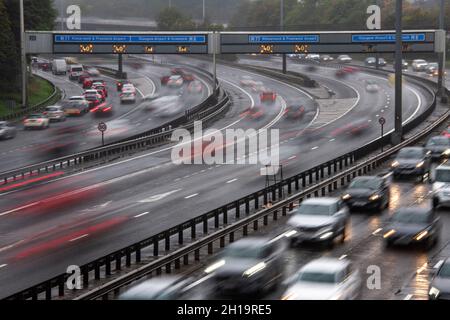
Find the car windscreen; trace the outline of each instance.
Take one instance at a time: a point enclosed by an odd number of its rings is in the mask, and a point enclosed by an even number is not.
[[[73,73],[74,72],[82,72],[83,70],[84,69],[80,67],[76,67],[71,69]]]
[[[48,107],[44,110],[51,112],[59,111],[59,109],[55,107]]]
[[[429,217],[427,214],[420,212],[416,212],[408,210],[402,210],[395,213],[392,218],[392,221],[402,223],[425,223],[427,222]]]
[[[317,204],[301,204],[297,212],[298,215],[314,215],[327,216],[332,215],[333,211],[331,205]]]
[[[408,149],[403,149],[399,151],[398,156],[398,158],[405,159],[419,159],[423,158],[423,151],[420,149],[406,148]]]
[[[352,189],[370,189],[374,190],[379,188],[381,185],[381,181],[378,179],[354,179],[352,183],[350,184],[349,188]]]
[[[262,257],[263,255],[263,248],[259,248],[243,246],[236,246],[232,247],[229,247],[224,250],[223,256],[229,258],[237,258],[250,259],[252,258],[257,259]]]
[[[450,262],[446,262],[440,269],[438,275],[440,277],[446,278],[450,278]]]
[[[299,274],[297,281],[307,282],[324,283],[330,283],[328,284],[336,283],[337,278],[335,273],[320,272],[308,271],[304,271]]]
[[[432,137],[427,143],[427,145],[428,147],[433,146],[449,146],[450,144],[450,139],[449,139],[446,137]]]
[[[433,179],[437,182],[450,182],[450,170],[448,169],[442,169],[437,168],[435,172],[435,179]]]

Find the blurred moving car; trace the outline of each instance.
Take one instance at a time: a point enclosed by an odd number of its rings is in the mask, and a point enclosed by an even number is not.
[[[35,128],[44,129],[48,128],[50,124],[50,120],[49,119],[46,115],[42,114],[32,114],[27,116],[24,120],[24,129],[26,130]]]
[[[290,277],[290,285],[282,296],[282,300],[353,300],[357,299],[361,291],[362,282],[359,270],[354,268],[350,261],[343,259],[327,258],[323,257],[312,261],[308,263],[297,272],[294,276]]]
[[[386,246],[397,245],[405,245],[424,244],[428,250],[438,242],[441,228],[441,222],[439,217],[435,211],[432,208],[416,206],[411,207],[399,208],[390,219],[385,229],[386,231],[383,236]]]
[[[430,284],[430,288],[428,294],[430,300],[450,300],[450,258],[446,258],[438,263]]]
[[[445,129],[441,134],[443,136],[450,138],[450,127],[449,127]]]
[[[92,89],[94,89],[98,91],[100,90],[103,93],[101,93],[105,98],[108,97],[108,92],[107,88],[105,84],[101,82],[94,82],[92,85]]]
[[[158,97],[149,101],[144,103],[143,110],[150,111],[157,116],[162,117],[167,117],[175,115],[182,111],[184,105],[180,97],[181,96],[177,96],[171,95],[173,96],[166,96]]]
[[[96,116],[108,116],[112,114],[113,112],[113,105],[109,103],[105,103],[105,102],[101,104],[96,106],[92,109],[89,111],[92,113]]]
[[[139,284],[132,287],[119,296],[119,300],[175,300],[183,298],[184,291],[188,284],[188,280],[182,278],[178,276],[163,276],[161,277],[156,277],[145,281]]]
[[[253,108],[249,108],[243,111],[240,115],[241,117],[245,117],[250,119],[253,120],[259,120],[265,116],[264,108],[263,108],[260,106],[254,106]]]
[[[89,78],[90,78],[89,72],[88,74],[86,71],[82,71],[84,72],[78,77],[78,81],[80,84],[84,84],[84,81]]]
[[[122,104],[129,103],[135,103],[136,101],[136,94],[132,92],[125,92],[120,94],[120,101]]]
[[[248,76],[246,75],[241,77],[240,84],[245,87],[249,87],[254,86],[255,82],[251,76]]]
[[[166,86],[171,76],[169,75],[165,75],[167,76],[163,76],[160,78],[160,82],[162,86]]]
[[[66,100],[68,101],[63,101],[61,102],[61,106],[62,106],[66,116],[80,116],[85,114],[90,111],[89,110],[89,101],[85,100]]]
[[[331,137],[336,137],[344,135],[358,135],[362,133],[369,128],[370,128],[370,125],[368,121],[364,119],[359,119],[361,120],[356,120],[343,126],[343,127],[336,129],[331,132]]]
[[[428,62],[426,60],[420,59],[414,59],[412,63],[412,67],[413,71],[418,72],[422,71],[426,71],[427,65],[428,67]]]
[[[431,62],[430,64],[429,62],[425,69],[426,73],[432,75],[436,72],[438,72],[439,64],[437,63]]]
[[[129,84],[131,83],[127,80],[118,80],[117,82],[116,80],[116,85],[117,91],[121,91],[124,84]]]
[[[96,91],[94,92],[86,94],[85,95],[85,99],[88,101],[89,105],[89,109],[91,109],[97,106],[103,102],[102,96]]]
[[[93,77],[97,77],[100,76],[101,73],[100,72],[97,68],[93,67],[90,67],[86,69],[86,71],[89,75]]]
[[[76,64],[69,66],[69,79],[72,80],[76,80],[78,81],[79,76],[82,75],[84,70],[82,65]]]
[[[287,107],[285,114],[287,118],[291,120],[295,120],[303,118],[306,112],[305,107],[302,105],[291,105]]]
[[[190,82],[187,87],[187,91],[190,93],[195,94],[201,94],[203,91],[203,87],[201,82],[197,80]]]
[[[409,66],[409,64],[406,60],[402,59],[402,69],[404,70],[408,70]]]
[[[405,147],[399,151],[391,165],[393,171],[393,175],[394,179],[395,179],[401,176],[410,176],[419,177],[423,181],[425,180],[425,176],[429,174],[430,166],[430,158],[425,148],[419,147]]]
[[[433,160],[439,160],[443,158],[449,158],[450,156],[450,138],[445,136],[434,136],[429,139],[425,145],[425,148],[427,152],[430,156],[432,161]]]
[[[194,76],[190,73],[186,72],[187,71],[182,68],[172,68],[171,70],[171,74],[174,75],[178,75],[182,77],[184,81],[188,82],[193,81],[195,80]]]
[[[66,116],[64,110],[62,106],[49,106],[45,108],[43,114],[47,116],[48,117],[50,121],[60,121],[58,122],[64,121],[66,120]]]
[[[274,91],[268,90],[266,90],[260,93],[260,99],[261,103],[270,102],[268,103],[273,103],[276,101],[277,95]]]
[[[349,186],[342,195],[342,199],[350,209],[370,209],[380,211],[388,207],[390,200],[390,195],[389,184],[386,178],[375,176],[361,176],[354,178]]]
[[[305,60],[321,61],[320,60],[320,54],[307,54],[305,58]]]
[[[131,83],[125,83],[127,84],[123,84],[121,91],[122,93],[127,92],[131,92],[136,94],[136,90],[137,91],[135,86]]]
[[[330,62],[334,60],[335,59],[331,56],[327,54],[325,55],[321,55],[320,60],[324,62]]]
[[[12,123],[5,121],[0,121],[0,139],[11,139],[15,137],[17,132],[16,128]]]
[[[184,82],[182,77],[179,75],[171,75],[167,82],[167,86],[170,87],[175,87],[177,88],[182,86]]]
[[[367,57],[369,58],[365,59],[365,65],[368,66],[376,66],[376,57]],[[378,61],[378,65],[379,67],[383,67],[387,65],[386,61],[382,58],[379,58]]]
[[[83,82],[83,89],[90,89],[92,86],[93,82],[94,82],[92,78],[88,77],[89,78],[85,78]]]
[[[433,199],[432,203],[434,208],[441,206],[450,206],[450,166],[447,164],[443,164],[438,166],[434,171],[432,190]]]
[[[211,282],[213,283],[215,293],[222,294],[261,294],[275,288],[279,285],[283,272],[283,253],[285,249],[284,241],[276,240],[271,240],[264,238],[255,238],[244,238],[227,246],[220,255],[220,258],[205,269],[205,273],[212,274]]]
[[[337,62],[340,63],[351,63],[353,61],[351,57],[348,55],[339,55],[337,59]]]
[[[348,66],[341,69],[338,69],[336,72],[336,77],[341,78],[342,78],[348,75],[354,74],[359,70],[354,67],[348,67]]]
[[[45,143],[39,146],[38,150],[36,155],[43,159],[49,159],[61,157],[76,151],[79,143],[79,138],[82,133],[83,127],[78,125],[71,125],[69,126],[52,129],[48,131],[48,136]]]
[[[380,86],[378,85],[376,81],[372,80],[366,80],[366,91],[370,93],[376,93],[380,90]]]
[[[339,198],[334,198],[324,197],[322,198],[313,198],[304,200],[299,207],[294,209],[287,224],[293,231],[292,235],[289,237],[291,245],[296,245],[300,243],[307,242],[325,243],[326,245],[331,246],[336,238],[340,237],[343,243],[345,240],[347,226],[350,220],[349,210],[345,203]]]

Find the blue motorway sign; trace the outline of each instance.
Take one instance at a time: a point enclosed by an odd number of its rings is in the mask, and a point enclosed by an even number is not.
[[[352,35],[352,43],[371,43],[396,42],[396,34],[359,34],[357,35]],[[426,38],[424,33],[419,33],[417,34],[403,34],[402,39],[403,42],[425,42]]]
[[[206,44],[206,35],[91,35],[87,34],[73,35],[54,35],[54,42],[62,44],[65,43],[88,43],[92,44],[107,43],[140,44]]]
[[[249,43],[263,44],[276,43],[319,43],[320,39],[319,35],[248,35]]]

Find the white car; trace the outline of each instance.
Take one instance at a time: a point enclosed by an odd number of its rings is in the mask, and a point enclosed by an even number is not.
[[[379,85],[375,82],[371,80],[367,80],[366,83],[366,91],[370,93],[375,93],[379,91],[380,89]]]
[[[50,121],[65,121],[66,119],[65,111],[64,110],[62,106],[49,106],[47,107],[46,107],[43,113],[45,115],[49,118]]]
[[[49,127],[50,121],[50,120],[46,115],[42,114],[31,114],[24,119],[24,129],[26,130],[34,128],[45,129]]]
[[[352,58],[348,55],[340,55],[339,57],[338,55],[337,61],[340,63],[350,63],[352,62]]]
[[[426,71],[427,66],[428,68],[428,63],[426,60],[420,59],[414,59],[412,63],[412,67],[413,71],[417,72]]]
[[[183,105],[181,98],[178,96],[164,96],[145,103],[143,107],[146,111],[151,111],[157,116],[162,117],[166,117],[174,115],[181,112]]]
[[[121,89],[122,93],[127,92],[129,92],[136,93],[136,89],[134,85],[130,83],[126,84],[124,84]]]
[[[441,205],[450,205],[450,166],[444,164],[437,167],[434,171],[434,176],[432,176],[433,186],[432,184],[433,200],[433,207],[435,208]]]
[[[136,101],[136,95],[135,93],[126,91],[127,92],[122,92],[120,95],[120,99],[121,103],[135,103]]]
[[[167,82],[167,86],[172,87],[181,87],[183,85],[184,81],[182,76],[178,75],[172,75]]]
[[[320,61],[320,54],[309,54],[304,58],[307,60]]]
[[[354,300],[360,295],[362,281],[358,270],[353,268],[350,262],[345,259],[341,260],[334,258],[321,258],[310,262],[300,269],[294,276],[290,277],[290,284],[288,288],[282,296],[282,300]]]

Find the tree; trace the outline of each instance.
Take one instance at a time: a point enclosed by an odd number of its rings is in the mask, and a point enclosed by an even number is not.
[[[0,47],[0,92],[7,92],[13,90],[16,83],[17,68],[17,53],[15,44],[14,37],[11,27],[11,25],[4,1],[5,0],[0,0],[0,30],[3,30],[0,34],[0,43],[2,44]]]
[[[159,13],[156,19],[157,24],[159,30],[169,31],[184,30],[193,30],[195,27],[195,23],[190,18],[183,15],[179,10],[174,7],[166,7]]]

